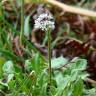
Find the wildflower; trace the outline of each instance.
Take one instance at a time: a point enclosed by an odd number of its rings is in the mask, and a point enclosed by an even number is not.
[[[44,13],[39,16],[38,17],[35,21],[35,27],[36,29],[40,29],[44,31],[47,31],[49,29],[54,30],[55,26],[54,23],[54,19],[51,14],[45,13]]]
[[[50,34],[53,29],[54,31],[55,26],[54,21],[54,19],[51,14],[46,13],[42,13],[44,14],[39,15],[37,19],[35,21],[35,26],[33,26],[37,29],[40,29],[46,32],[45,38],[43,44],[44,46],[46,42],[47,39],[48,41],[48,58],[49,68],[49,72],[50,86],[51,84],[51,72],[52,74],[51,65],[51,34]]]

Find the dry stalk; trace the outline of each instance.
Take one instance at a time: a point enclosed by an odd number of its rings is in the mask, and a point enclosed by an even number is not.
[[[68,12],[82,15],[92,17],[96,17],[96,12],[95,11],[87,10],[89,9],[80,8],[68,5],[55,0],[45,0],[45,2],[49,3],[56,6],[60,8],[66,12]]]

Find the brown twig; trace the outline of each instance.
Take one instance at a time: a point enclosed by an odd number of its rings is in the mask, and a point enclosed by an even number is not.
[[[92,84],[96,84],[96,81],[89,78],[86,78],[86,80],[84,80]]]
[[[68,5],[55,0],[46,0],[44,1],[53,5],[57,6],[66,12],[68,12],[82,15],[92,17],[96,17],[96,12],[94,11],[93,11],[86,9],[76,7],[70,6]]]

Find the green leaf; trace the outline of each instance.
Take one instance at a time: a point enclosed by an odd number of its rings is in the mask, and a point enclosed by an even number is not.
[[[32,59],[30,60],[26,60],[25,63],[25,67],[28,72],[29,70],[29,72],[34,70],[36,73],[36,75],[39,75],[41,73],[43,65],[43,61],[44,62],[41,57],[39,53],[36,53]]]
[[[72,69],[78,70],[82,70],[86,69],[87,64],[87,60],[85,59],[75,59],[77,60],[73,61],[75,63],[71,64],[72,66],[71,65]]]
[[[13,74],[15,70],[14,71],[14,66],[12,61],[8,61],[4,63],[6,64],[3,65],[3,72],[6,74]]]
[[[73,71],[73,69],[70,76],[71,78],[70,77],[71,81],[75,81],[79,76],[79,72],[77,71]]]
[[[64,77],[62,73],[60,72],[59,72],[55,74],[55,77],[57,84],[58,87],[61,88],[61,89],[66,87],[70,79],[70,77],[68,76]]]
[[[26,60],[25,63],[25,68],[27,71],[31,71],[32,69],[32,65],[30,61],[31,60]]]
[[[0,47],[0,53],[2,53],[6,58],[15,60],[19,61],[23,61],[23,58],[20,57],[15,55],[16,54],[12,54],[14,53],[9,51],[10,50],[1,49]]]
[[[8,88],[13,91],[15,87],[16,83],[16,81],[14,80],[10,80],[12,81],[8,82]]]
[[[30,27],[29,23],[30,17],[32,15],[30,15],[26,17],[24,27],[24,35],[27,37],[29,37],[30,33]]]
[[[84,86],[83,88],[83,81],[80,79],[78,79],[75,83],[73,90],[72,94],[73,92],[73,96],[82,96]]]
[[[42,89],[41,93],[43,96],[47,96],[47,88],[48,84],[46,83],[44,84],[43,85],[41,91]]]
[[[14,75],[15,74],[9,74],[8,76],[7,83],[8,83],[13,79]]]
[[[68,59],[66,59],[61,56],[62,57],[52,59],[51,61],[52,65],[52,68],[57,68],[66,64],[67,62],[68,64]]]
[[[2,68],[5,62],[5,59],[2,57],[0,57],[0,79],[2,77],[3,73],[3,72]]]
[[[81,79],[83,80],[87,79],[85,78],[89,76],[89,75],[90,74],[86,73],[83,72],[81,76]]]
[[[0,85],[5,86],[3,87],[8,87],[8,84],[6,83],[2,83],[4,82],[0,81]]]

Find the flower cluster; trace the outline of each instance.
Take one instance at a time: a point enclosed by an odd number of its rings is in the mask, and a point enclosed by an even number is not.
[[[49,29],[54,30],[55,26],[54,23],[54,19],[51,14],[44,13],[39,16],[38,17],[35,21],[35,27],[36,29],[40,29],[44,31],[47,31]]]

